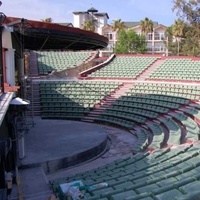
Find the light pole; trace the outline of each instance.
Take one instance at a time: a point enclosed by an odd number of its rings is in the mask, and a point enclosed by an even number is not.
[[[4,141],[0,140],[0,146],[1,152],[0,150],[0,155],[2,159],[0,162],[0,190],[5,190],[6,186],[5,175],[5,163],[6,147],[6,141]],[[3,67],[2,50],[2,37],[3,25],[2,27],[4,20],[5,22],[6,17],[4,13],[0,12],[0,79],[1,89],[0,93],[4,93],[4,82],[3,71]],[[1,7],[2,3],[0,0],[0,5]]]

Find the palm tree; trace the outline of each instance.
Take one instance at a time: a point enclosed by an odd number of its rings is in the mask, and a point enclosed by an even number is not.
[[[166,40],[164,42],[166,46],[166,54],[168,57],[169,49],[170,49],[172,44],[173,39],[172,35],[173,37],[172,30],[172,26],[170,26],[166,28],[165,32],[165,36]]]
[[[178,45],[177,49],[178,47],[177,53],[178,51],[177,55],[179,56],[180,46],[180,42],[181,40],[184,36],[185,31],[186,27],[186,25],[181,19],[177,19],[172,26],[172,33],[174,37],[175,37],[178,44]]]
[[[52,23],[53,21],[53,19],[49,17],[50,18],[41,19],[42,22]]]
[[[116,19],[118,20],[113,20],[113,22],[112,26],[111,26],[114,32],[115,32],[114,36],[115,34],[114,39],[114,45],[115,45],[117,40],[117,36],[120,31],[125,29],[126,27],[123,21],[120,20],[122,19]]]
[[[91,20],[85,20],[84,24],[82,25],[82,29],[85,30],[94,32],[95,30],[95,26]]]
[[[140,21],[141,29],[142,33],[146,35],[149,33],[152,33],[153,31],[153,21],[146,17],[145,19]]]
[[[117,19],[116,21],[115,19],[112,25],[113,32],[114,31],[118,33],[120,30],[126,29],[124,28],[126,27],[123,21],[120,20],[122,19]]]
[[[145,17],[145,19],[140,21],[141,30],[142,34],[144,34],[147,38],[147,34],[149,33],[152,33],[153,31],[153,21],[151,20],[147,17]],[[152,38],[152,55],[154,52],[154,41]],[[153,38],[153,35],[152,36]]]

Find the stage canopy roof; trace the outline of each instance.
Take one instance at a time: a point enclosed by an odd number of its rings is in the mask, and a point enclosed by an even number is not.
[[[15,38],[19,38],[19,41],[23,41],[24,49],[37,50],[53,49],[76,50],[90,50],[101,49],[106,47],[108,43],[108,39],[105,37],[99,34],[77,28],[65,26],[58,24],[54,23],[50,23],[39,21],[28,20],[23,18],[19,18],[7,17],[4,23],[5,26],[11,26],[14,30],[12,34]]]

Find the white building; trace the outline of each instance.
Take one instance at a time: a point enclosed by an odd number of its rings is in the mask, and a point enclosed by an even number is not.
[[[167,27],[161,24],[159,24],[156,22],[154,22],[153,27],[153,32],[147,34],[146,39],[148,52],[151,53],[164,53],[166,52],[165,41],[165,32]],[[134,30],[137,34],[142,34],[142,28],[140,24],[140,22],[135,22],[133,26],[127,28],[130,30]],[[127,24],[125,21],[125,25],[127,26]]]
[[[167,27],[156,22],[154,22],[153,31],[152,33],[148,33],[146,37],[146,41],[147,45],[148,53],[157,53],[162,54],[166,52],[165,41],[165,32]],[[109,39],[109,43],[107,47],[108,52],[109,51],[112,51],[114,48],[118,38],[118,36],[116,32],[114,32],[111,25],[107,24],[102,29],[102,34]],[[140,22],[124,22],[124,24],[127,30],[132,30],[136,32],[138,34],[142,34],[142,28],[140,24]]]
[[[107,37],[109,41],[106,51],[108,51],[112,52],[116,44],[117,40],[117,32],[113,31],[112,27],[108,22],[109,17],[107,13],[99,13],[95,8],[91,8],[87,11],[73,12],[74,18],[74,27],[81,28],[82,28],[85,21],[88,20],[92,20],[95,25],[95,32],[96,32]],[[158,24],[158,22],[154,22],[153,28],[153,32],[147,34],[146,38],[148,53],[157,53],[162,54],[166,53],[165,40],[165,32],[167,27],[161,24]],[[136,32],[137,34],[141,34],[142,32],[142,28],[140,24],[140,22],[124,22],[124,24],[127,30],[132,30]]]
[[[74,27],[81,28],[82,28],[85,21],[87,20],[91,20],[95,25],[95,32],[96,32],[102,35],[102,28],[106,25],[109,18],[108,14],[107,13],[103,13],[99,12],[95,8],[91,8],[86,11],[83,11],[73,12],[74,23]]]

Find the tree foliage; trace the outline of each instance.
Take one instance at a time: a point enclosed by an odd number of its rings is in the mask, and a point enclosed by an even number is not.
[[[112,26],[113,31],[118,32],[124,29],[125,29],[126,26],[125,25],[123,21],[120,20],[122,19],[116,19],[118,20],[114,20]]]
[[[187,21],[191,24],[195,23],[199,23],[200,21],[200,0],[173,0],[174,5],[172,9],[174,10],[172,11],[176,11],[177,16],[178,16],[185,21]]]
[[[132,30],[127,30],[129,31],[124,30],[120,30],[118,36],[118,40],[115,49],[115,53],[123,54],[136,53],[143,53],[147,51],[145,37],[144,35],[139,35]]]
[[[165,41],[164,42],[166,46],[166,47],[169,51],[170,52],[174,54],[178,53],[177,52],[177,48],[176,48],[177,46],[174,41],[172,29],[172,25],[168,27],[167,28],[165,32],[165,33],[167,40]]]
[[[172,26],[172,34],[177,38],[184,38],[185,36],[187,24],[183,21],[181,19],[177,19]]]
[[[184,23],[186,25],[181,34],[181,24],[174,26],[174,32],[172,33],[176,38],[178,32],[184,40],[181,40],[181,44],[180,44],[182,53],[183,55],[187,55],[200,56],[200,0],[173,0],[174,6],[173,5],[173,10],[177,15]]]
[[[153,21],[146,17],[145,19],[140,21],[141,29],[142,33],[146,35],[149,33],[152,33],[153,31]]]
[[[82,25],[82,29],[85,30],[94,32],[95,31],[95,27],[94,23],[90,20],[85,20],[84,24]]]
[[[184,47],[186,39],[186,34],[188,30],[188,24],[181,20],[182,19],[177,19],[171,26],[167,28],[165,33],[167,38],[168,38],[166,44],[168,49],[171,53],[175,55],[179,55],[180,52],[183,55],[187,55],[186,50],[185,52]]]
[[[183,21],[181,19],[177,19],[171,27],[171,31],[173,38],[173,43],[172,48],[173,46],[175,50],[175,51],[178,56],[179,56],[180,52],[180,48],[182,48],[183,40],[184,40],[186,36],[187,24]],[[175,48],[174,46],[174,42],[175,44]],[[176,48],[177,46],[177,50]]]
[[[200,29],[198,28],[192,27],[194,26],[189,26],[185,37],[187,38],[184,40],[183,47],[183,51],[184,55],[199,56],[200,56]]]

